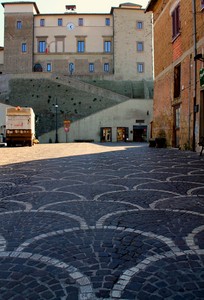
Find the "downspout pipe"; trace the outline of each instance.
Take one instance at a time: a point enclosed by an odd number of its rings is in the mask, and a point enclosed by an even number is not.
[[[197,54],[197,37],[196,18],[196,0],[192,0],[193,21],[193,38],[194,56],[194,76],[193,95],[193,133],[192,150],[195,151],[196,149],[195,135],[196,129],[196,106],[197,100],[196,102],[197,90],[197,61],[195,58]]]

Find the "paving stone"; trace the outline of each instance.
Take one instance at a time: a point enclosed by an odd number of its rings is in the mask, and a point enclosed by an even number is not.
[[[138,299],[147,300],[174,299],[195,300],[202,299],[204,294],[204,226],[204,158],[193,152],[186,152],[175,149],[159,149],[149,148],[147,144],[122,143],[104,144],[62,144],[58,143],[31,147],[1,148],[2,158],[0,165],[0,299],[18,300],[47,299],[73,300],[80,299],[94,300],[101,299],[113,300],[118,299],[125,300]]]

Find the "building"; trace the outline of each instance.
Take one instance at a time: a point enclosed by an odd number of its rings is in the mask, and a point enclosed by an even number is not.
[[[32,72],[35,65],[39,63],[41,65],[44,72],[51,72],[76,75],[87,75],[114,74],[115,79],[126,80],[137,80],[143,79],[152,80],[152,31],[151,14],[144,14],[144,10],[138,5],[128,3],[112,8],[110,14],[77,14],[75,11],[75,6],[66,6],[67,10],[64,14],[40,14],[39,10],[35,2],[11,2],[9,3],[2,3],[5,11],[4,63],[6,73],[23,73]]]
[[[189,149],[196,150],[201,136],[204,136],[204,84],[203,80],[204,62],[204,4],[203,0],[184,1],[178,0],[169,0],[165,1],[159,0],[150,0],[145,12],[153,12],[154,52],[154,66],[155,70],[153,116],[153,137],[165,136],[169,145],[183,149]]]
[[[145,13],[140,5],[131,3],[124,3],[116,7],[111,8],[110,13],[97,14],[77,13],[75,5],[66,5],[66,12],[59,14],[41,14],[35,2],[21,1],[17,2],[3,2],[5,20],[3,60],[2,74],[10,77],[9,92],[5,104],[12,105],[18,105],[16,95],[20,98],[20,105],[35,106],[37,102],[33,104],[25,99],[25,95],[28,97],[30,91],[24,92],[25,86],[29,86],[29,80],[34,77],[49,80],[60,78],[62,90],[68,86],[77,90],[81,84],[84,88],[79,91],[89,93],[89,98],[94,97],[93,103],[89,105],[88,94],[79,96],[76,92],[72,99],[78,98],[73,112],[68,108],[71,104],[64,93],[55,94],[55,100],[60,94],[61,107],[66,103],[67,107],[62,109],[63,113],[59,115],[58,122],[63,129],[63,117],[72,121],[72,126],[69,133],[71,140],[86,138],[87,129],[83,134],[78,134],[81,120],[90,127],[89,119],[92,114],[98,114],[98,118],[103,118],[96,123],[92,123],[92,137],[98,141],[103,140],[103,128],[113,128],[115,133],[107,134],[107,141],[117,140],[119,128],[125,128],[125,139],[134,140],[136,126],[139,133],[139,127],[141,131],[140,137],[145,135],[147,140],[150,135],[150,125],[152,114],[152,83],[153,77],[152,54],[152,13]],[[120,106],[124,113],[114,116],[114,121],[120,116],[120,125],[115,122],[103,122],[104,109],[107,113],[112,106],[120,105],[126,101],[126,106]],[[56,100],[49,101],[56,91],[53,86],[52,95],[47,95],[47,90],[43,90],[42,86],[36,97],[42,101],[49,96],[48,103]],[[128,121],[129,103],[132,108],[131,99],[141,99],[135,102],[137,114],[131,113]],[[52,125],[50,128],[39,132],[40,136],[48,136],[53,129]],[[78,103],[84,102],[80,98],[87,99],[86,108],[80,110]],[[95,99],[98,99],[98,92],[100,96],[100,102],[107,102],[106,106],[97,104]],[[11,86],[15,85],[19,88],[13,93]],[[38,104],[36,108],[37,114],[41,115]],[[12,84],[20,75],[18,83]],[[35,91],[30,96],[35,100]],[[148,99],[148,107],[144,101]],[[123,115],[127,121],[122,121]],[[94,133],[93,127],[98,131]],[[74,93],[71,89],[69,94]],[[22,78],[27,81],[23,83]],[[98,85],[98,90],[94,86]],[[137,112],[142,112],[140,116]],[[92,120],[97,120],[94,116]],[[23,88],[20,91],[19,86]]]

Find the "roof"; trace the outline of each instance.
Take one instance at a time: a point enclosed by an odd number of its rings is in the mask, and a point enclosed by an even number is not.
[[[128,9],[143,10],[142,7],[143,6],[138,4],[127,2],[125,3],[123,3],[118,6],[120,7],[112,7],[110,13],[112,14],[114,9],[126,9],[124,8]]]
[[[64,7],[68,10],[72,9],[70,10],[72,10],[76,9],[76,5],[67,5]]]
[[[1,3],[4,8],[6,6],[4,5],[9,5],[24,4],[33,4],[33,6],[34,6],[37,13],[38,15],[40,12],[38,8],[36,3],[35,2],[23,1],[18,1],[16,2],[5,2]]]
[[[127,6],[139,7],[141,7],[143,6],[138,4],[127,2],[126,3],[122,3],[118,6],[120,7]]]
[[[41,17],[57,16],[65,16],[63,15],[73,16],[77,15],[78,17],[81,16],[86,16],[84,15],[93,16],[97,15],[100,16],[107,16],[107,17],[111,14],[109,13],[83,13],[71,12],[67,12],[67,11],[63,13],[45,13],[39,14],[36,16]]]
[[[145,12],[147,12],[152,11],[155,4],[156,4],[157,0],[149,0],[149,1],[145,10]]]

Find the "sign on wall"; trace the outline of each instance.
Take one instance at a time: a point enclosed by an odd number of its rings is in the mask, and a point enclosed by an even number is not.
[[[64,130],[65,132],[69,132],[70,125],[71,121],[69,120],[65,120],[64,123]]]

